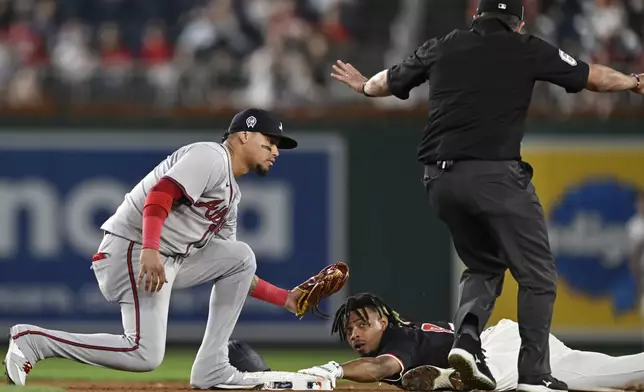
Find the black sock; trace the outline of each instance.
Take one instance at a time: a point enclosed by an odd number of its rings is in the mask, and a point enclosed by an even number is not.
[[[471,336],[474,340],[479,341],[478,321],[477,317],[471,314],[467,314],[460,328],[459,333],[462,334],[467,334]]]

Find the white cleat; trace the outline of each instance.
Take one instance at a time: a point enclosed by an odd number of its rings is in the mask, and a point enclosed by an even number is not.
[[[26,382],[26,378],[32,367],[31,363],[26,358],[15,342],[13,338],[10,337],[8,350],[3,363],[7,380],[7,383],[19,386],[24,386]]]
[[[221,384],[216,385],[209,389],[234,390],[246,389],[251,390],[299,390],[303,391],[312,390],[332,390],[331,381],[319,377],[290,372],[270,371],[264,372],[249,372],[241,373],[241,378],[234,375],[227,381]]]
[[[401,381],[402,385],[405,390],[414,391],[455,390],[462,390],[463,384],[459,375],[454,369],[443,369],[429,365],[421,366],[411,369],[404,374]]]

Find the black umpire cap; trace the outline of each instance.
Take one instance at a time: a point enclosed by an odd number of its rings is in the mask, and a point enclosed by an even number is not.
[[[285,135],[283,131],[283,125],[273,114],[266,110],[254,108],[249,108],[237,113],[233,118],[228,129],[224,135],[223,140],[233,133],[243,131],[258,132],[268,136],[274,137],[278,139],[278,148],[283,149],[295,149],[298,145],[297,141],[292,138]]]
[[[477,16],[484,12],[497,12],[504,13],[518,17],[520,20],[524,20],[524,8],[522,4],[522,0],[479,0],[477,11]]]

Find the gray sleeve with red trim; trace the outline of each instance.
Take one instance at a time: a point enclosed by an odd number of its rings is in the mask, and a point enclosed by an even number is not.
[[[192,205],[206,191],[213,188],[224,179],[228,172],[226,160],[222,152],[205,143],[196,143],[184,147],[176,151],[173,155],[173,164],[163,176],[177,184],[181,189],[184,195]]]

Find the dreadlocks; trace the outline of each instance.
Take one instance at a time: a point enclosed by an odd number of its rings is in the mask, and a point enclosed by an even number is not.
[[[337,310],[332,327],[332,334],[338,333],[340,337],[341,341],[346,341],[347,338],[345,329],[349,321],[349,314],[355,311],[361,319],[366,321],[369,317],[365,309],[372,309],[381,317],[387,317],[390,326],[401,327],[415,328],[415,326],[409,322],[402,319],[397,312],[392,309],[379,297],[370,293],[363,293],[349,297],[343,305]]]

